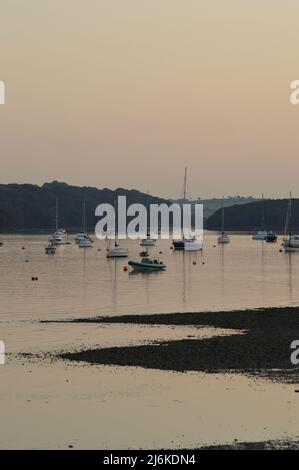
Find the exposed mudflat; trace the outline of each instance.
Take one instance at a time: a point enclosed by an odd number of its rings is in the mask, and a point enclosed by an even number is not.
[[[294,383],[299,383],[299,367],[291,364],[290,357],[291,351],[290,346],[291,342],[299,337],[299,307],[293,308],[271,308],[256,310],[202,313],[183,313],[147,315],[129,315],[114,317],[103,317],[84,319],[77,319],[73,322],[102,323],[122,323],[160,325],[206,325],[222,328],[243,330],[242,333],[229,336],[217,336],[201,339],[186,339],[175,341],[164,341],[154,344],[134,346],[103,348],[98,348],[62,353],[60,357],[74,361],[84,361],[90,363],[129,366],[136,366],[155,369],[179,371],[199,371],[213,373],[233,372],[254,375],[259,375],[283,382]]]

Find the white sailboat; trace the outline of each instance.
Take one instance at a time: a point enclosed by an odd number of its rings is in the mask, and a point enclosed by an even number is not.
[[[141,240],[140,246],[155,246],[156,242],[156,240],[150,237],[150,233],[151,232],[147,231],[147,237]],[[149,204],[149,191],[147,191],[147,212],[148,214]]]
[[[292,252],[299,251],[299,235],[293,235],[292,232],[292,198],[291,193],[290,193],[288,206],[286,219],[284,235],[283,244],[285,253],[286,252]],[[288,237],[287,235],[288,232]]]
[[[55,245],[64,245],[69,244],[67,234],[65,230],[63,229],[59,229],[58,226],[58,198],[56,198],[56,205],[55,224],[55,231],[49,238],[49,242]]]
[[[224,232],[224,198],[222,198],[222,215],[221,230],[219,233],[218,240],[218,244],[225,244],[230,243],[230,239],[228,235]]]
[[[75,237],[75,242],[78,246],[80,248],[88,248],[92,247],[93,241],[90,237],[86,232],[86,207],[85,202],[84,200],[83,207],[83,231],[76,234]]]
[[[115,235],[114,246],[111,247],[111,238],[109,239],[109,243],[107,251],[107,258],[125,258],[129,256],[129,252],[128,249],[119,246],[119,245],[117,241],[116,234]],[[116,205],[114,200],[114,205],[115,215],[116,213]]]
[[[107,250],[107,258],[125,258],[129,256],[129,254],[128,249],[124,248],[119,246],[116,240],[115,241],[114,246],[110,248],[110,246]]]
[[[173,245],[175,250],[182,251],[197,251],[202,249],[203,247],[201,242],[194,236],[188,236],[190,237],[183,236],[183,238],[178,240],[173,240]]]
[[[173,242],[173,246],[174,250],[183,251],[195,251],[202,250],[203,246],[202,242],[197,238],[193,235],[187,236],[184,235],[181,239],[174,239]],[[183,203],[186,202],[187,190],[187,167],[185,167],[184,179],[183,196]]]
[[[262,194],[262,222],[261,226],[262,230],[257,231],[253,234],[252,239],[255,240],[259,240],[263,241],[265,240],[267,236],[267,231],[265,230],[265,226],[264,207],[264,194]]]
[[[259,240],[264,241],[266,239],[267,233],[268,232],[264,231],[260,230],[262,231],[258,231],[253,234],[252,239],[255,240]]]

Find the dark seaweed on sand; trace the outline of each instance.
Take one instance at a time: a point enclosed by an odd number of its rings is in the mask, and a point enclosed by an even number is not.
[[[299,383],[299,367],[292,365],[290,358],[291,352],[290,345],[293,340],[299,339],[299,308],[293,307],[225,312],[160,314],[152,315],[128,315],[116,317],[103,317],[74,320],[74,322],[103,323],[125,323],[155,325],[192,325],[196,327],[207,325],[215,327],[244,330],[243,334],[236,334],[229,336],[221,336],[203,339],[189,339],[138,346],[116,347],[101,349],[92,349],[75,352],[68,352],[60,355],[62,358],[75,361],[85,361],[91,364],[104,364],[126,366],[137,366],[156,369],[179,371],[199,371],[213,373],[230,372],[264,376],[276,380],[292,383]]]

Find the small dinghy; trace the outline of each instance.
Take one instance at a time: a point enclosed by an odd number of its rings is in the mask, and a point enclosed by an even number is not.
[[[147,250],[143,250],[145,251],[142,251],[139,253],[140,257],[143,257],[141,258],[145,257],[149,257],[149,252]]]
[[[56,246],[52,243],[49,243],[45,248],[45,253],[48,254],[55,254],[56,250]]]
[[[157,258],[153,258],[153,259],[146,257],[139,261],[130,261],[128,262],[129,266],[131,266],[134,271],[159,271],[164,270],[166,269],[166,265],[161,261]]]
[[[268,243],[276,243],[277,241],[277,236],[275,232],[269,231],[266,236],[265,241]]]

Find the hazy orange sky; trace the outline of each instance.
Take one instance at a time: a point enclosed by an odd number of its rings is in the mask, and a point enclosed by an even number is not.
[[[299,2],[295,0],[252,0],[247,2],[238,0],[0,0],[0,78],[6,84],[6,104],[0,107],[0,130],[1,182],[27,182],[39,184],[56,179],[73,184],[112,188],[120,186],[145,190],[163,196],[179,196],[181,192],[184,166],[189,168],[189,191],[193,197],[232,194],[278,196],[286,197],[290,189],[299,198],[299,106],[290,105],[290,82],[299,78]]]

